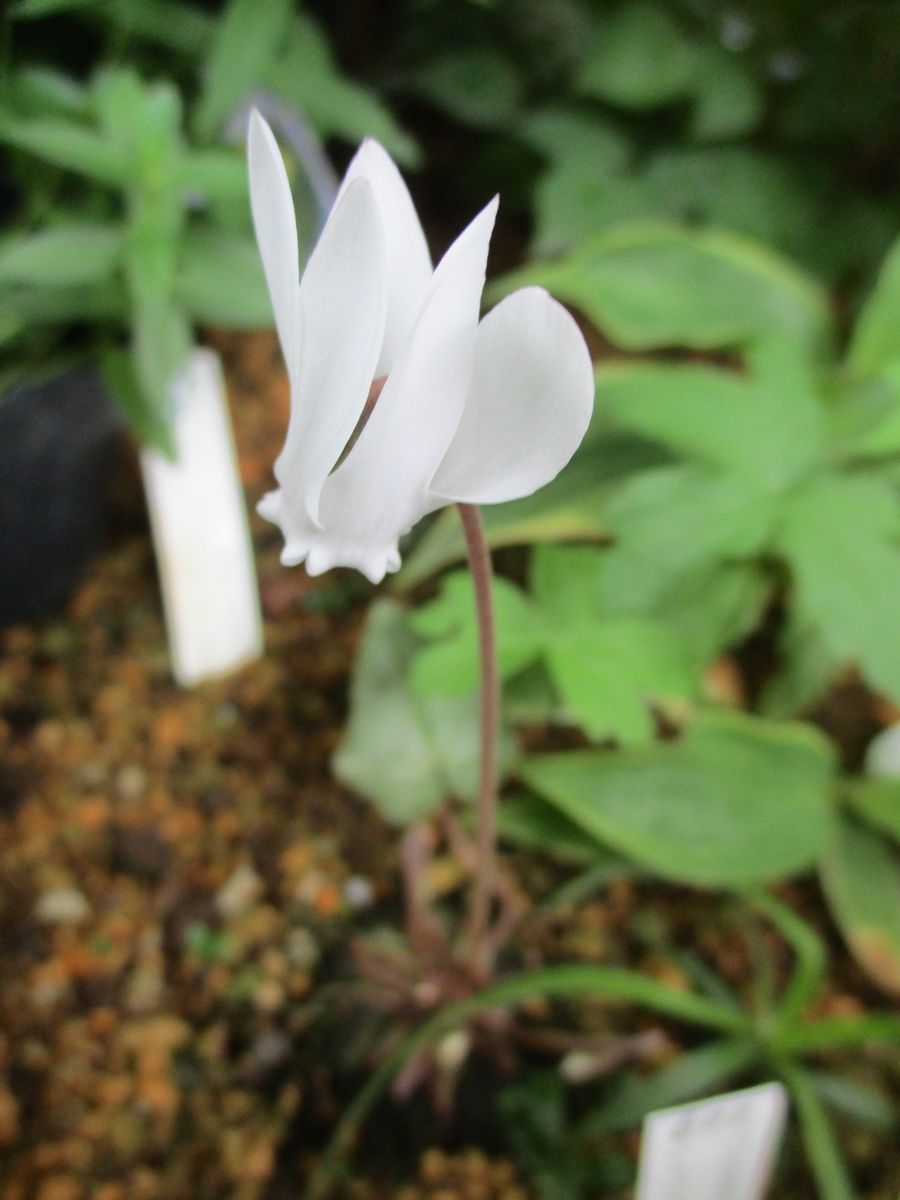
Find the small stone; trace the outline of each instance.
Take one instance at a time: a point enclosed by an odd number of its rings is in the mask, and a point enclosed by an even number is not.
[[[262,1072],[267,1072],[282,1065],[289,1057],[291,1050],[290,1040],[282,1033],[276,1030],[270,1030],[260,1035],[253,1043],[250,1048],[249,1054],[254,1066]]]
[[[362,876],[352,876],[346,880],[343,886],[343,894],[345,902],[352,910],[363,910],[371,907],[374,901],[374,889],[370,880]]]
[[[35,916],[38,921],[47,924],[80,924],[91,915],[91,907],[85,896],[76,887],[60,887],[44,893],[37,902],[35,909]]]
[[[320,949],[313,936],[308,929],[302,926],[297,926],[290,929],[286,939],[285,950],[289,961],[296,967],[305,971],[311,970],[316,964],[320,956]]]
[[[148,781],[147,772],[138,764],[126,764],[120,768],[115,777],[115,789],[119,797],[125,800],[135,800],[140,798],[146,790]]]
[[[225,917],[232,918],[243,915],[260,899],[264,890],[264,882],[250,864],[243,863],[236,868],[217,892],[215,902],[219,912]]]
[[[264,1013],[274,1013],[281,1009],[285,1003],[286,995],[284,987],[278,981],[271,979],[263,979],[254,991],[253,1002],[257,1011]]]

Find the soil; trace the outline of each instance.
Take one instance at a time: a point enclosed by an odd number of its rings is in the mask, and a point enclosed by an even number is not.
[[[297,1196],[322,1144],[370,1064],[351,1044],[365,1023],[335,1000],[352,974],[346,948],[353,934],[396,916],[399,886],[397,837],[368,806],[335,784],[328,767],[345,719],[347,684],[370,590],[342,572],[318,581],[280,567],[278,531],[252,518],[268,646],[264,659],[223,680],[182,692],[170,680],[154,562],[135,475],[125,473],[120,528],[61,617],[0,633],[0,1195],[4,1200],[274,1200]],[[754,956],[762,952],[782,977],[791,957],[780,939],[739,917],[735,904],[670,887],[622,882],[557,910],[540,906],[567,873],[540,857],[518,854],[506,863],[531,905],[512,954],[519,965],[579,960],[629,965],[685,985],[685,957],[712,968],[749,998]],[[451,1119],[437,1121],[422,1096],[381,1106],[343,1193],[350,1200],[526,1200],[536,1194],[513,1162],[501,1122],[487,1115],[486,1099],[516,1076],[493,1063],[465,1074]],[[288,401],[274,338],[264,335],[213,338],[226,363],[243,479],[252,505],[266,488],[286,422]],[[628,1010],[590,1007],[553,1011],[554,1023],[606,1035],[650,1066],[669,1060],[690,1043],[691,1033]],[[794,886],[783,892],[828,934],[837,963],[822,1013],[884,1007],[829,931],[814,888]],[[846,1147],[871,1200],[895,1200],[900,1161],[871,1134],[850,1130]],[[813,1194],[801,1167],[788,1169],[781,1195],[799,1200]],[[610,1140],[611,1154],[633,1163],[638,1145],[633,1135]],[[554,1059],[535,1050],[519,1057],[514,1068],[554,1067]],[[889,1067],[860,1062],[859,1069],[884,1081]]]

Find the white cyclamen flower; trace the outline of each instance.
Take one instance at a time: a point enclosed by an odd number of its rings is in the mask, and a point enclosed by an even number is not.
[[[592,367],[584,339],[570,315],[543,290],[529,286],[505,298],[479,323],[488,249],[498,203],[494,198],[453,243],[435,270],[412,199],[392,159],[376,141],[365,140],[351,163],[326,224],[300,280],[295,215],[286,171],[272,131],[260,116],[252,114],[248,150],[253,219],[290,383],[291,413],[285,445],[274,467],[279,488],[264,497],[258,510],[283,530],[285,565],[303,562],[312,576],[337,566],[355,567],[375,583],[400,566],[398,539],[426,514],[451,502],[496,503],[526,496],[550,481],[570,459],[588,427],[593,403]]]

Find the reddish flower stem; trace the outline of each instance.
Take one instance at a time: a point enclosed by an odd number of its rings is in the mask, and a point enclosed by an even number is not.
[[[478,627],[480,670],[480,775],[477,805],[476,853],[467,930],[473,968],[479,976],[488,965],[482,962],[491,916],[491,903],[496,883],[496,823],[498,775],[497,756],[500,719],[500,690],[497,664],[492,595],[492,562],[479,510],[475,505],[460,503],[458,507],[464,531],[469,565],[473,581]]]

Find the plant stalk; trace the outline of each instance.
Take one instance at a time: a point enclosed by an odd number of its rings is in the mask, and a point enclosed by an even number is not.
[[[480,770],[477,806],[476,849],[467,931],[473,969],[480,975],[489,966],[481,961],[491,916],[491,903],[496,883],[496,825],[498,770],[497,758],[500,717],[500,693],[492,596],[492,566],[490,554],[478,506],[459,502],[458,507],[465,536],[468,560],[473,583],[478,629],[480,672]]]

